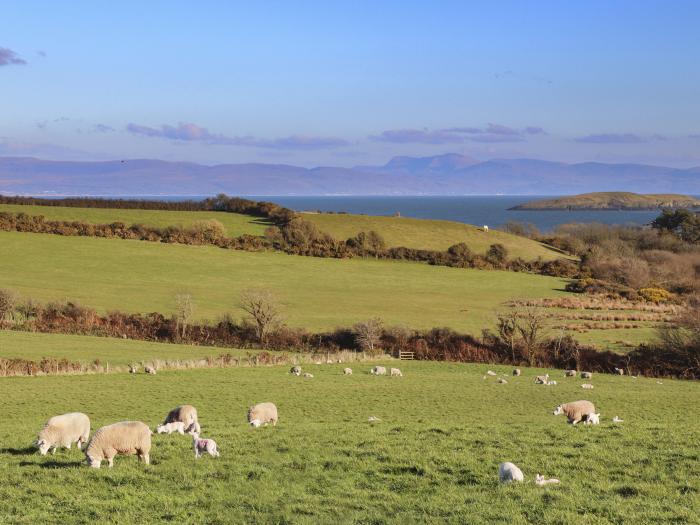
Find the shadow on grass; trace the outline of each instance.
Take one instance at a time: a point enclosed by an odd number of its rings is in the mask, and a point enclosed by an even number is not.
[[[65,461],[49,460],[47,461],[41,462],[21,461],[18,466],[22,467],[35,466],[44,469],[52,469],[73,468],[87,465],[84,461]]]
[[[28,455],[35,454],[38,449],[32,446],[21,448],[4,448],[0,449],[0,454],[19,455]]]

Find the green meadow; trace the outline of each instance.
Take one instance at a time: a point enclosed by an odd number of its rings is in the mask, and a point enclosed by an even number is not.
[[[579,379],[564,379],[562,371],[549,371],[560,383],[550,388],[533,384],[533,376],[542,371],[524,369],[523,376],[498,385],[493,377],[483,378],[488,366],[402,361],[403,378],[369,376],[368,365],[354,365],[354,375],[342,376],[342,364],[304,367],[316,376],[309,380],[291,376],[285,367],[164,371],[155,376],[122,374],[5,378],[0,383],[0,406],[6,423],[0,426],[0,520],[4,523],[145,523],[163,521],[178,523],[420,523],[609,524],[698,523],[700,510],[700,424],[696,415],[700,399],[699,383],[598,375],[594,377],[595,391],[581,391]],[[116,457],[114,468],[89,469],[75,448],[42,458],[30,445],[49,416],[79,410],[91,416],[93,429],[121,420],[142,420],[153,428],[173,406],[189,402],[198,408],[203,437],[216,439],[222,457],[195,460],[189,436],[154,435],[150,466],[138,463],[135,457]],[[551,413],[556,404],[583,398],[593,400],[603,419],[599,426],[571,426]],[[281,420],[277,426],[253,429],[245,421],[247,407],[262,400],[277,403]],[[513,461],[525,472],[525,483],[505,486],[498,483],[497,468],[500,461]],[[562,484],[539,487],[532,482],[536,473],[560,479]],[[617,415],[625,422],[613,425],[611,418]],[[491,367],[508,375],[510,368]],[[370,415],[381,421],[368,423]]]

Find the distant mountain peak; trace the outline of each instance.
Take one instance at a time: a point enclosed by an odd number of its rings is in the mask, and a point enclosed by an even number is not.
[[[464,155],[453,153],[448,153],[440,155],[421,157],[400,156],[394,157],[386,164],[382,168],[388,170],[394,170],[398,169],[412,172],[421,170],[438,171],[443,172],[457,170],[480,163],[475,159]]]

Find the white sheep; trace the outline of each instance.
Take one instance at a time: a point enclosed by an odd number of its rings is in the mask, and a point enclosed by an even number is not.
[[[488,225],[483,225],[483,230],[484,232],[488,232],[489,230],[489,229]]]
[[[593,384],[585,383],[581,385],[582,389],[590,390],[594,388]]]
[[[371,368],[370,373],[370,374],[375,375],[386,375],[387,372],[385,367],[381,366],[376,366]]]
[[[497,381],[497,383],[502,384],[507,384],[508,382],[507,380],[503,378],[499,378]]]
[[[545,384],[548,386],[555,386],[557,385],[557,381],[555,380],[550,380]]]
[[[156,427],[156,433],[161,434],[170,434],[174,432],[178,432],[179,434],[184,435],[186,426],[184,422],[180,421],[176,421],[169,423],[161,424]]]
[[[562,404],[556,407],[553,412],[554,415],[566,414],[569,423],[575,425],[585,419],[591,414],[595,414],[595,408],[592,402],[585,400],[580,400],[578,401]]]
[[[314,375],[310,373],[306,372],[303,375],[303,377],[308,379],[313,378],[314,378]]]
[[[549,374],[545,374],[545,375],[536,376],[535,380],[535,384],[541,384],[545,385],[548,383],[549,379]]]
[[[352,373],[353,373],[351,368],[346,367],[345,369],[344,367],[343,374],[346,375],[352,375]]]
[[[512,371],[512,375],[515,376],[520,376],[521,374],[521,370],[519,369],[515,369]]]
[[[624,420],[620,418],[617,415],[613,417],[612,422],[615,423],[620,423],[624,421]]]
[[[580,376],[582,380],[583,379],[592,379],[592,373],[590,372],[581,372]]]
[[[263,402],[249,408],[247,417],[250,424],[255,428],[271,423],[276,426],[278,419],[278,411],[276,406],[270,402]]]
[[[624,369],[620,368],[614,367],[614,370],[617,375],[624,375],[625,373]]]
[[[402,377],[402,373],[400,369],[396,368],[391,368],[390,371],[390,375],[393,377]]]
[[[585,425],[599,425],[600,423],[600,413],[590,413],[586,418],[584,422]]]
[[[486,373],[487,375],[492,376],[496,376],[497,374],[497,373],[491,370],[488,370]]]
[[[550,478],[548,479],[538,473],[535,478],[535,484],[539,486],[543,486],[549,484],[559,484],[561,480],[554,478]]]
[[[381,419],[375,416],[369,416],[368,421],[369,422],[377,422],[381,421]]]
[[[198,421],[198,416],[196,408],[191,405],[181,405],[171,410],[166,417],[163,423],[165,425],[170,423],[181,422],[185,424],[185,430],[193,429],[200,434],[201,428]]]
[[[499,478],[500,482],[504,483],[517,482],[521,482],[524,480],[524,476],[521,470],[514,464],[510,462],[504,462],[499,464]]]
[[[211,457],[219,457],[218,447],[215,441],[211,439],[200,439],[198,432],[190,431],[193,441],[193,446],[195,454],[195,459],[199,459],[202,455],[203,452],[207,452]]]
[[[152,432],[146,424],[138,421],[125,421],[102,427],[97,430],[93,436],[85,452],[87,463],[94,468],[100,468],[102,460],[107,459],[110,469],[113,465],[113,460],[116,455],[136,455],[146,464],[150,463],[149,455],[151,447],[151,438]]]
[[[82,449],[82,445],[88,442],[90,431],[90,421],[87,415],[78,412],[59,415],[50,418],[38,434],[36,444],[41,455],[46,455],[51,448],[53,455],[58,447],[63,447],[70,449],[73,442],[77,444],[78,449]]]
[[[568,377],[574,377],[577,375],[577,371],[573,369],[570,369],[565,371],[565,376]]]
[[[299,376],[301,375],[302,371],[301,367],[297,366],[293,366],[290,370],[290,372],[292,375]]]
[[[144,367],[145,374],[156,375],[156,371],[155,367],[149,366],[148,365]]]

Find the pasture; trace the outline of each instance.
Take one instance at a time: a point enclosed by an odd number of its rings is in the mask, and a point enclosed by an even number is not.
[[[503,244],[507,249],[509,258],[520,257],[525,260],[534,260],[538,258],[549,260],[567,257],[554,249],[536,241],[492,229],[487,232],[476,226],[452,221],[420,219],[401,217],[390,217],[346,214],[304,213],[303,219],[313,223],[321,230],[329,233],[337,239],[345,239],[355,236],[360,232],[374,230],[384,238],[388,247],[403,247],[444,251],[451,246],[460,242],[466,243],[474,253],[485,254],[491,245],[497,243]]]
[[[698,523],[700,480],[700,424],[697,417],[700,389],[699,383],[595,375],[595,391],[581,391],[579,379],[564,379],[561,371],[550,371],[560,384],[549,388],[532,384],[533,376],[543,371],[523,369],[524,375],[500,386],[493,377],[482,378],[488,366],[443,363],[403,362],[404,378],[375,377],[356,364],[354,376],[342,376],[342,364],[304,367],[316,376],[311,381],[290,376],[286,367],[173,371],[154,376],[122,374],[11,378],[0,381],[0,406],[6,423],[0,426],[0,514],[7,523],[72,522],[271,523],[570,523]],[[30,446],[47,417],[76,409],[90,415],[93,428],[125,419],[141,420],[154,427],[171,408],[189,402],[198,408],[204,436],[217,440],[222,457],[195,460],[188,435],[154,435],[150,467],[137,463],[135,457],[116,457],[114,469],[89,469],[76,449],[42,457]],[[551,413],[556,404],[583,398],[593,401],[604,418],[600,426],[571,426]],[[246,407],[258,401],[275,401],[281,414],[279,426],[253,429],[245,423]],[[502,487],[497,480],[497,468],[500,461],[513,461],[525,472],[525,483]],[[562,484],[539,488],[532,481],[537,472],[560,479]],[[617,414],[625,421],[616,425],[609,420]],[[493,367],[499,373],[510,373],[510,368]],[[381,422],[368,423],[368,416],[380,417]]]
[[[174,226],[189,228],[197,221],[215,219],[224,225],[227,235],[234,237],[245,234],[256,235],[262,235],[270,223],[265,219],[241,214],[210,211],[184,211],[94,208],[90,208],[0,204],[0,212],[17,213],[23,213],[34,216],[43,215],[47,220],[66,221],[81,221],[92,224],[109,224],[120,221],[128,226],[139,224],[159,228]]]

